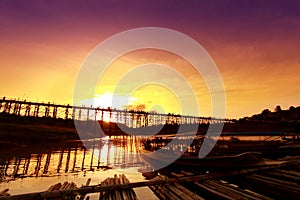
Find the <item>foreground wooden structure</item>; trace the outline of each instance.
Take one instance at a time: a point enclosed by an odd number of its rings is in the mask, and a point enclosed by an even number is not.
[[[225,176],[221,176],[203,180],[194,179],[194,181],[186,182],[177,182],[151,186],[150,188],[159,198],[164,200],[169,199],[177,200],[178,199],[186,200],[199,199],[197,200],[206,199],[229,199],[227,200],[243,199],[256,200],[261,199],[265,200],[276,199],[298,199],[300,194],[300,190],[299,186],[300,182],[300,168],[298,159],[293,162],[289,162],[268,168],[266,167],[258,169],[242,169],[239,174]],[[179,168],[173,169],[163,170],[150,180],[169,180],[174,178],[189,177],[193,177],[200,173],[199,170],[191,169],[186,169],[186,172]]]
[[[300,190],[298,186],[300,182],[300,169],[297,162],[291,161],[282,161],[264,166],[227,171],[223,171],[207,173],[201,173],[198,171],[183,171],[177,172],[172,169],[166,169],[160,173],[166,173],[162,176],[157,176],[148,181],[130,183],[128,179],[123,175],[115,175],[114,178],[109,178],[98,185],[89,186],[89,180],[86,185],[79,188],[74,188],[72,183],[65,183],[61,185],[58,190],[54,190],[52,186],[47,191],[43,192],[33,193],[11,196],[1,196],[0,200],[41,199],[53,199],[76,195],[80,194],[81,198],[90,193],[100,193],[100,199],[137,199],[132,189],[135,188],[148,186],[161,199],[203,199],[202,195],[216,198],[227,199],[235,199],[238,197],[243,197],[243,199],[272,199],[272,197],[262,194],[230,184],[224,184],[224,180],[234,180],[241,184],[249,183],[249,188],[259,186],[263,193],[271,191],[271,196],[280,192],[281,196],[285,195],[292,198],[300,194]],[[262,177],[269,173],[275,176],[281,173],[280,179]],[[294,170],[288,170],[292,167]],[[239,178],[242,181],[238,182]]]

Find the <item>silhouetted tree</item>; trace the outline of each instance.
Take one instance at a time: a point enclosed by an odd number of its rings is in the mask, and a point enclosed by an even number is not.
[[[266,116],[267,116],[272,112],[268,109],[264,109],[261,114],[261,115]]]
[[[289,109],[290,112],[295,112],[296,110],[297,109],[293,106],[290,106]]]
[[[263,120],[267,119],[269,116],[271,112],[269,109],[264,109],[261,114]]]
[[[280,106],[281,105],[277,105],[275,108],[275,112],[281,112],[282,110]]]

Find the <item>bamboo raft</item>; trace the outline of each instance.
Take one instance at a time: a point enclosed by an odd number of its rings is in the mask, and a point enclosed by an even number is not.
[[[100,197],[99,200],[137,200],[137,197],[133,189],[129,188],[130,189],[115,190],[105,191],[100,193]],[[119,174],[119,178],[115,173],[114,178],[107,178],[100,184],[104,186],[121,185],[130,183],[128,179],[124,174],[120,175]]]
[[[165,180],[165,184],[149,186],[149,187],[155,194],[158,198],[164,200],[168,199],[173,200],[178,199],[187,200],[198,199],[196,200],[207,199],[229,199],[227,200],[242,199],[257,200],[261,199],[265,200],[278,199],[298,199],[300,194],[300,169],[299,162],[295,161],[292,165],[280,165],[276,167],[274,166],[269,168],[251,169],[247,172],[247,169],[241,170],[239,174],[226,176],[217,176],[206,179],[199,180],[195,179],[189,182],[171,182],[167,181],[175,178],[180,179],[190,177],[195,177],[199,176],[199,171],[192,170],[184,171],[181,169],[173,169],[163,170],[158,173],[150,180]],[[212,175],[217,173],[211,173]]]
[[[91,180],[89,178],[86,184],[78,188],[74,183],[59,183],[52,186],[45,192],[41,192],[18,195],[10,196],[1,196],[0,199],[12,200],[27,199],[89,199],[89,193],[99,193],[99,200],[134,200],[139,199],[133,190],[133,188],[148,186],[158,198],[164,200],[169,199],[173,200],[178,199],[190,200],[194,199],[198,200],[207,199],[249,199],[253,200],[264,199],[266,200],[282,198],[289,199],[297,199],[300,194],[300,167],[298,161],[293,160],[291,161],[282,161],[279,165],[278,163],[252,168],[248,168],[236,170],[204,173],[194,169],[166,168],[158,172],[154,172],[151,180],[130,183],[125,175],[114,175],[114,177],[106,179],[97,185],[90,185]],[[8,190],[5,190],[5,194],[7,195]]]

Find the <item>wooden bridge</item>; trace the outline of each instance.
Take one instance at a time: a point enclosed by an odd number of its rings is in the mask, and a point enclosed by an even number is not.
[[[204,117],[184,115],[174,114],[163,114],[155,112],[151,112],[130,110],[124,110],[116,109],[108,107],[108,108],[93,107],[64,105],[57,104],[51,103],[33,102],[24,100],[8,99],[4,97],[0,100],[0,112],[22,116],[58,118],[66,119],[81,120],[99,120],[111,122],[121,123],[126,125],[126,126],[135,128],[145,126],[165,124],[193,124],[208,123],[212,124],[219,123],[230,123],[235,121],[231,119],[221,119],[209,117]]]

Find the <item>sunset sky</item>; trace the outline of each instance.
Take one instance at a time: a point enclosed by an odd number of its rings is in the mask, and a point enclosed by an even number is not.
[[[149,1],[131,0],[108,0],[102,1],[84,0],[80,1],[42,0],[0,0],[0,65],[1,69],[0,90],[0,96],[66,104],[72,102],[73,89],[76,78],[82,64],[90,52],[100,43],[111,36],[126,30],[141,27],[160,27],[172,29],[183,33],[191,37],[204,47],[216,64],[222,76],[226,93],[226,118],[237,118],[261,112],[265,108],[272,110],[279,104],[284,110],[292,106],[300,106],[300,1],[269,1],[265,0],[241,1],[226,0],[222,1],[176,0],[153,0]],[[178,56],[171,53],[148,49],[127,54],[116,61],[111,65],[104,79],[100,81],[96,94],[104,99],[113,92],[113,88],[122,75],[137,66],[151,62],[160,63],[170,66],[179,71],[192,86],[200,104],[201,115],[210,117],[210,97],[204,82],[195,72],[190,64]],[[159,111],[170,112],[180,112],[180,106],[174,94],[166,88],[156,85],[149,85],[140,88],[132,94],[131,103],[138,105],[146,104],[148,110],[154,108]],[[167,79],[172,85],[175,78],[160,72],[153,71],[150,75],[158,79]]]

